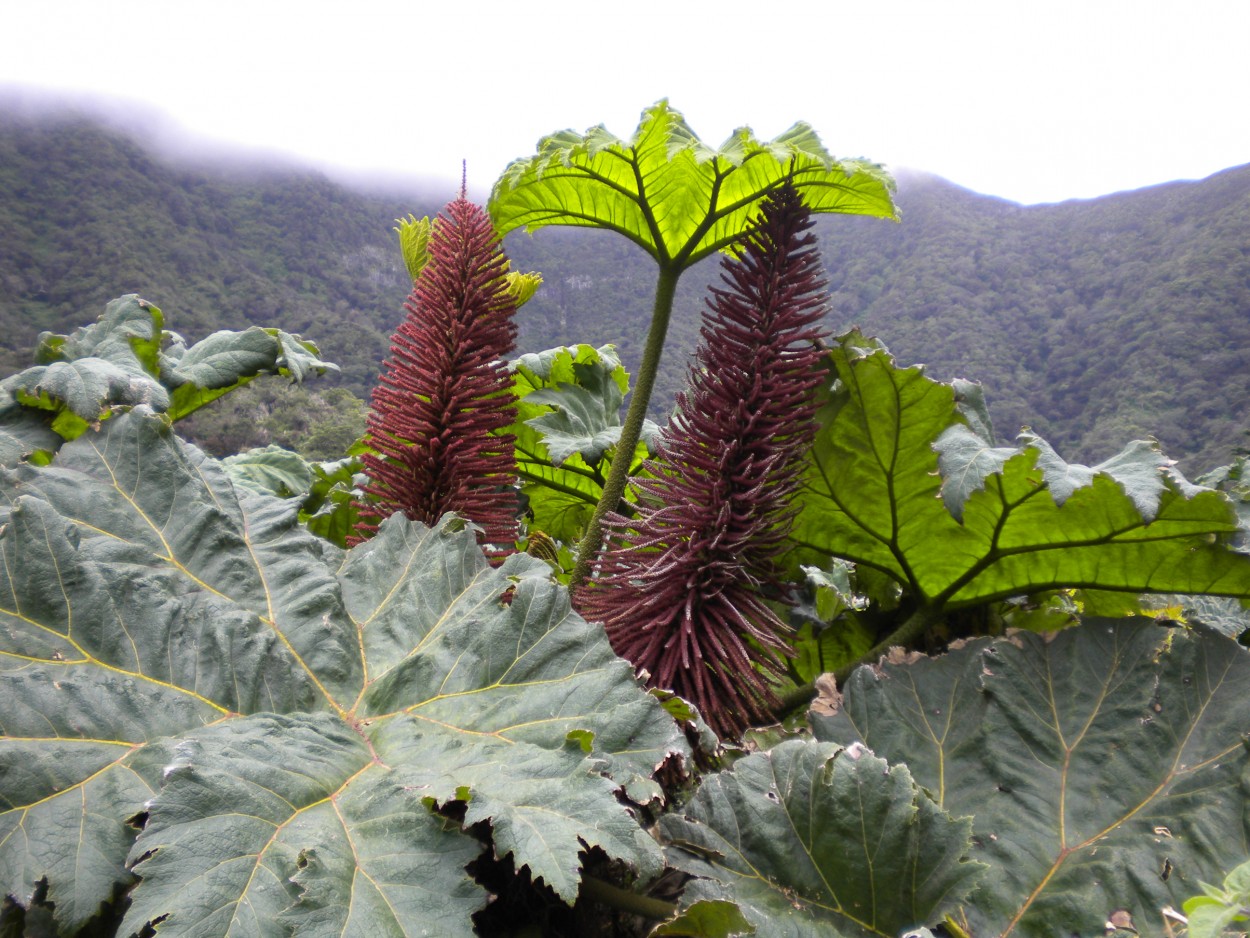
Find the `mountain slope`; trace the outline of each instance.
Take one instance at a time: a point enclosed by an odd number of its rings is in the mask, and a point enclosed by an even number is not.
[[[1101,460],[1132,438],[1153,434],[1191,473],[1223,463],[1244,440],[1250,371],[1250,166],[1191,183],[1177,183],[1086,201],[1027,207],[972,193],[935,178],[908,174],[899,181],[903,223],[824,215],[818,222],[836,329],[856,324],[881,337],[903,362],[924,362],[937,377],[968,377],[984,383],[1000,435],[1030,424],[1072,459]],[[343,365],[342,385],[364,396],[371,387],[409,287],[391,229],[400,214],[431,214],[456,193],[360,193],[300,169],[257,168],[216,172],[168,163],[129,136],[70,113],[35,120],[5,113],[0,104],[0,345],[0,370],[22,362],[40,330],[65,331],[93,319],[111,297],[137,291],[166,310],[170,326],[195,339],[215,329],[270,323],[318,340],[326,357]],[[655,270],[639,248],[604,232],[546,228],[532,236],[514,232],[505,243],[516,267],[541,271],[546,285],[519,316],[521,350],[574,342],[617,343],[630,367],[641,353]],[[685,378],[685,357],[696,342],[704,287],[719,274],[712,259],[684,275],[653,409],[661,416]]]
[[[377,366],[410,285],[394,244],[393,219],[403,212],[427,210],[410,199],[365,196],[336,185],[316,174],[259,169],[218,174],[183,169],[161,162],[134,140],[71,114],[36,122],[0,116],[0,324],[8,348],[30,347],[40,330],[62,331],[96,318],[110,298],[137,291],[165,310],[170,326],[196,339],[216,329],[275,324],[316,339],[344,369],[343,384],[362,394],[376,377]]]
[[[1168,452],[1198,469],[1223,461],[1243,440],[1250,387],[1250,167],[1238,167],[1198,182],[1174,183],[1087,201],[1028,208],[971,193],[936,179],[904,179],[900,196],[905,222],[885,229],[852,218],[824,224],[822,246],[830,269],[837,317],[880,334],[902,361],[926,362],[938,377],[967,376],[985,383],[1000,434],[1010,435],[1025,424],[1084,459],[1103,459],[1130,438],[1154,434]]]

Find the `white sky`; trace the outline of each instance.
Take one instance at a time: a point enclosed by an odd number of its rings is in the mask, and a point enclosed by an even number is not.
[[[485,191],[509,160],[532,154],[539,136],[601,123],[622,137],[631,134],[644,107],[666,96],[705,141],[718,143],[743,123],[767,139],[801,119],[812,123],[831,152],[934,173],[971,189],[1028,203],[1087,197],[1183,178],[1197,178],[1250,160],[1250,0],[860,0],[856,5],[822,0],[596,1],[557,5],[498,0],[354,0],[350,2],[134,0],[0,0],[0,86],[92,92],[153,105],[190,138],[236,142],[326,166],[459,181],[461,158],[468,160],[471,189]]]

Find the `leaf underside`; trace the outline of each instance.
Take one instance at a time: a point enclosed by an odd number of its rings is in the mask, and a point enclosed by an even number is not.
[[[928,379],[919,367],[900,368],[879,343],[850,332],[830,354],[819,419],[822,425],[810,458],[793,533],[797,560],[823,567],[833,555],[885,574],[921,604],[937,610],[958,608],[1029,593],[1066,587],[1129,592],[1178,592],[1250,597],[1250,558],[1224,546],[1237,530],[1236,514],[1223,494],[1194,486],[1166,469],[1168,462],[1149,444],[1134,443],[1109,462],[1093,468],[1064,464],[1044,441],[1025,435],[1016,447],[994,448],[965,425],[954,387]]]
[[[892,179],[877,165],[863,161],[832,158],[810,126],[801,122],[771,141],[759,141],[749,128],[740,128],[718,148],[709,147],[694,134],[681,115],[663,100],[644,110],[637,131],[628,140],[614,136],[601,125],[581,134],[562,130],[541,140],[535,157],[513,161],[497,182],[488,208],[501,235],[521,227],[531,230],[551,224],[596,227],[616,231],[642,247],[660,263],[683,269],[732,243],[751,223],[763,198],[789,176],[812,211],[896,218]]]

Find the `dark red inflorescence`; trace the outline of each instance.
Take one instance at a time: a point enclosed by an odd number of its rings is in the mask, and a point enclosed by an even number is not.
[[[712,289],[688,390],[678,398],[678,412],[648,467],[656,478],[635,481],[640,506],[636,518],[610,515],[608,548],[599,563],[598,576],[577,594],[578,608],[586,618],[603,622],[615,651],[647,675],[648,685],[670,689],[697,706],[711,727],[724,737],[739,737],[748,725],[767,720],[777,701],[769,680],[782,672],[789,630],[769,605],[787,598],[777,564],[793,514],[789,499],[799,483],[803,456],[815,435],[813,391],[821,376],[818,322],[825,313],[824,290],[809,210],[788,184],[766,202],[738,257],[724,261],[720,287]]]
[[[363,456],[368,483],[357,540],[373,535],[381,519],[401,510],[410,518],[434,526],[445,512],[455,512],[482,528],[480,539],[496,557],[512,550],[518,529],[513,437],[498,433],[516,418],[507,363],[516,343],[515,302],[504,286],[508,264],[487,214],[462,196],[448,204],[432,225],[428,259],[405,306],[408,314],[392,338],[391,350],[372,398],[365,441],[374,452]]]

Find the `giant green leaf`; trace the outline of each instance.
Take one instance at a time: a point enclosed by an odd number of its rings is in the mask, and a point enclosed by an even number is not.
[[[1149,620],[1092,620],[1049,637],[1021,632],[1007,639],[980,639],[940,658],[903,659],[854,672],[838,702],[828,702],[811,717],[817,737],[847,745],[861,743],[886,760],[905,760],[917,781],[951,814],[973,816],[974,857],[992,868],[962,910],[974,934],[1098,934],[1113,910],[1126,909],[1142,933],[1157,933],[1161,909],[1181,902],[1250,854],[1250,758],[1246,737],[1250,724],[1250,654],[1225,637],[1163,627]]]
[[[45,332],[40,335],[35,355],[37,364],[49,364],[56,361],[72,361],[85,358],[99,358],[119,363],[129,363],[130,370],[155,374],[159,366],[159,353],[168,334],[164,330],[164,319],[160,309],[134,294],[129,294],[110,301],[96,322],[77,329],[67,336]]]
[[[105,359],[90,357],[67,362],[62,361],[31,367],[4,381],[2,387],[22,403],[54,411],[61,406],[86,421],[95,420],[113,405],[149,404],[159,410],[167,409],[169,402],[168,391],[145,374],[129,371]]]
[[[837,160],[830,156],[810,127],[799,123],[772,141],[760,142],[748,128],[740,128],[719,148],[710,147],[697,138],[679,113],[662,100],[644,111],[635,134],[628,140],[616,137],[599,125],[582,136],[567,130],[540,140],[536,156],[512,162],[494,186],[488,209],[501,235],[523,226],[529,231],[551,224],[604,228],[628,237],[651,255],[658,267],[651,321],[632,397],[617,448],[631,457],[639,443],[671,317],[676,287],[683,272],[702,258],[729,247],[752,228],[763,200],[783,185],[794,185],[810,210],[894,218],[893,181],[880,167],[861,160]],[[606,513],[618,509],[625,494],[630,466],[621,458],[612,465],[580,540],[571,582],[578,586],[585,582],[602,545]]]
[[[369,743],[340,719],[323,714],[287,716],[264,714],[226,722],[180,742],[164,774],[161,795],[153,800],[147,824],[132,850],[141,877],[126,924],[133,929],[164,916],[160,931],[168,934],[289,935],[294,924],[301,933],[472,934],[467,921],[485,897],[462,870],[478,852],[473,842],[442,824],[382,766],[373,765]],[[317,897],[308,909],[301,900],[302,891]]]
[[[1176,592],[1250,596],[1250,558],[1224,546],[1237,529],[1236,515],[1225,495],[1186,483],[1151,445],[1137,443],[1095,468],[1065,464],[1042,439],[1025,434],[1016,447],[995,447],[967,426],[953,387],[929,379],[919,367],[899,368],[880,344],[852,332],[829,354],[829,380],[823,383],[818,435],[810,457],[793,532],[798,558],[821,564],[834,555],[887,575],[923,608],[935,612],[1064,586],[1130,592]]]
[[[760,936],[894,936],[913,927],[936,924],[968,895],[983,867],[968,860],[970,822],[951,818],[914,784],[906,766],[888,764],[869,753],[809,741],[790,741],[737,761],[730,770],[706,778],[683,816],[666,815],[659,824],[673,863],[700,878],[687,885],[682,901],[733,899]]]
[[[133,293],[110,301],[96,322],[65,335],[42,332],[35,354],[36,365],[5,380],[0,387],[25,404],[53,410],[66,409],[86,424],[98,419],[112,406],[145,403],[160,411],[169,407],[169,391],[156,380],[161,344],[165,336],[162,311]]]
[[[429,809],[455,800],[467,803],[466,821],[490,823],[496,846],[570,902],[578,892],[580,851],[595,845],[647,875],[659,866],[658,850],[614,795],[688,747],[674,723],[611,651],[602,632],[576,616],[543,563],[521,554],[491,568],[477,547],[473,528],[451,516],[433,531],[396,516],[367,544],[345,553],[297,524],[297,503],[236,490],[217,462],[178,440],[165,419],[139,408],[64,446],[51,467],[20,466],[0,479],[0,730],[0,889],[27,905],[45,880],[59,929],[71,933],[135,878],[123,933],[160,919],[162,935],[471,934],[470,914],[488,898],[462,871],[481,844]]]
[[[567,129],[540,140],[536,156],[512,162],[496,184],[488,208],[501,235],[520,227],[532,230],[550,224],[597,227],[616,231],[638,244],[662,265],[684,268],[727,246],[748,228],[762,198],[789,177],[813,211],[895,218],[891,179],[875,163],[832,158],[810,126],[800,122],[771,141],[759,141],[748,127],[736,130],[720,147],[710,147],[697,137],[679,113],[662,100],[643,111],[638,128],[629,139],[617,137],[601,125],[581,134]]]

